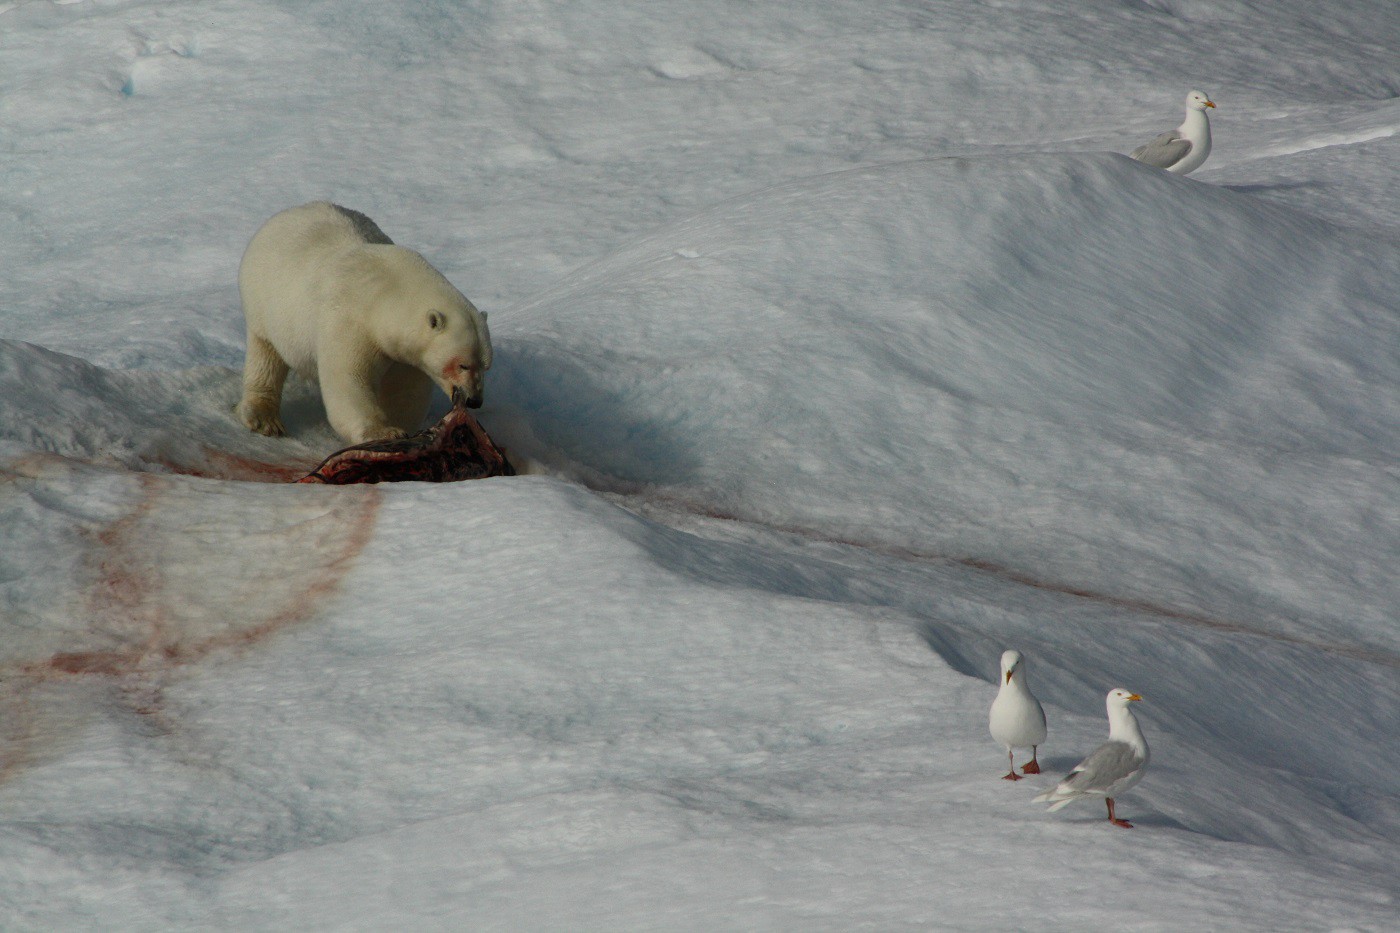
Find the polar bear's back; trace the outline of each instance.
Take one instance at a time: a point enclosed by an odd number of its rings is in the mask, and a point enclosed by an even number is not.
[[[326,202],[313,202],[282,211],[268,220],[252,238],[240,264],[239,288],[249,334],[269,340],[293,368],[314,376],[316,334],[320,309],[334,304],[330,290],[336,287],[336,270],[343,268],[351,254],[372,246],[392,245],[392,241],[367,215]]]

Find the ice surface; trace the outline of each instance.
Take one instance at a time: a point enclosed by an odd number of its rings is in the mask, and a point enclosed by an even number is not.
[[[0,7],[0,529],[0,893],[7,929],[1387,929],[1394,926],[1400,846],[1400,650],[1395,622],[1400,525],[1400,196],[1396,195],[1400,22],[1388,0],[1321,10],[1302,1],[1042,4],[439,3],[31,0]],[[246,238],[275,210],[324,196],[368,213],[396,240],[422,251],[490,315],[497,350],[481,420],[531,475],[446,485],[322,488],[285,483],[337,446],[311,385],[291,386],[287,440],[252,436],[235,421],[243,336],[234,276]],[[1104,738],[1103,692],[1119,684],[1138,690],[1154,762],[1118,809],[1139,828],[1116,831],[1091,804],[1048,815],[1028,801]],[[1041,776],[1010,787],[984,723],[1002,648],[1030,655],[1050,726]],[[1211,161],[1184,180],[1122,157],[1195,86],[1217,101]]]

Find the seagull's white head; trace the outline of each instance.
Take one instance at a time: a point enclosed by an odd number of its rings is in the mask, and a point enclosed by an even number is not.
[[[1108,693],[1107,698],[1107,705],[1111,708],[1126,708],[1129,703],[1142,700],[1142,696],[1131,692],[1124,688],[1115,688]]]
[[[1021,653],[1015,650],[1005,650],[1001,658],[1002,684],[1009,683],[1015,673],[1022,668],[1024,662]]]
[[[1216,106],[1204,92],[1197,91],[1193,91],[1188,94],[1186,104],[1187,108],[1197,110],[1203,111],[1207,108],[1215,108]]]

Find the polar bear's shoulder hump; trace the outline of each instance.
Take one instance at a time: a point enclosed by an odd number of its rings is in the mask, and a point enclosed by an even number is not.
[[[392,245],[393,241],[385,234],[370,217],[358,211],[326,202],[329,207],[350,223],[355,233],[366,243],[385,245]]]
[[[355,243],[393,246],[393,242],[371,218],[361,212],[326,201],[314,201],[282,211],[267,222],[259,233],[278,238],[291,238],[299,242]]]

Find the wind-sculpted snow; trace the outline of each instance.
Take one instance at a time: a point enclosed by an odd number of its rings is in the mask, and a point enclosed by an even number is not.
[[[1400,645],[1397,641],[1397,148],[1400,24],[1392,0],[923,3],[695,0],[618,4],[349,0],[0,0],[0,735],[0,900],[5,930],[1390,929],[1400,894]],[[462,483],[333,488],[289,484],[337,446],[313,386],[293,384],[280,440],[251,435],[235,419],[244,336],[236,269],[249,237],[272,212],[323,197],[365,212],[426,256],[490,316],[497,351],[480,420],[527,474]],[[1108,827],[1101,806],[1046,814],[1030,800],[1104,739],[1104,692],[1119,684],[1139,692],[1153,765],[1123,804],[1138,829]],[[986,724],[998,656],[1012,646],[1029,656],[1050,725],[1038,775],[1009,788]],[[1185,180],[1116,157],[1158,130],[1193,86],[1214,99],[1212,159]]]
[[[501,345],[495,391],[528,416],[530,434],[502,425],[505,443],[599,482],[646,487],[720,514],[871,544],[994,564],[1025,577],[1296,636],[1337,636],[1394,651],[1400,645],[1387,621],[1400,596],[1390,562],[1400,546],[1400,355],[1400,322],[1393,284],[1400,275],[1400,248],[1105,154],[924,161],[868,168],[796,182],[720,205],[639,241],[504,314],[513,324]]]
[[[23,343],[0,340],[0,394],[5,400],[5,416],[0,423],[0,444],[134,470],[183,473],[229,479],[279,482],[297,478],[340,443],[325,423],[323,410],[313,388],[294,380],[285,404],[297,439],[277,442],[248,432],[231,413],[239,392],[239,374],[226,368],[209,366],[177,372],[158,373],[104,368],[84,360]]]

